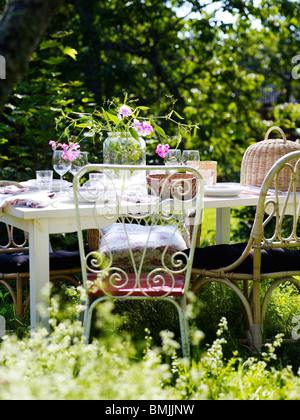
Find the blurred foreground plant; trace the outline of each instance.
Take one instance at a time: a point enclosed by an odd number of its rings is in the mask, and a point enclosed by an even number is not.
[[[216,342],[197,360],[181,359],[176,353],[178,347],[169,331],[162,333],[162,348],[154,347],[151,343],[150,331],[146,331],[146,344],[143,356],[138,357],[135,345],[127,334],[116,330],[108,332],[88,345],[83,344],[81,338],[81,324],[76,321],[66,321],[59,323],[52,317],[53,332],[49,336],[44,329],[39,330],[29,338],[18,340],[16,336],[6,337],[0,345],[0,400],[22,399],[53,400],[58,399],[73,400],[77,399],[84,400],[140,400],[235,399],[294,399],[300,396],[300,376],[293,373],[291,367],[282,368],[279,363],[277,369],[274,365],[275,351],[280,339],[272,346],[268,346],[267,351],[260,357],[249,357],[243,360],[235,351],[228,361],[223,355],[222,346],[226,341],[224,335],[227,329],[227,320],[222,319]],[[100,304],[100,312],[103,329],[106,322],[110,331],[114,315],[112,302]],[[54,301],[51,309],[55,312],[59,306]],[[204,337],[194,331],[194,336]],[[119,318],[115,324],[119,326]]]

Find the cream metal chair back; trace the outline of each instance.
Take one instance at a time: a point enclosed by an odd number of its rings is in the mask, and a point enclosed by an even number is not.
[[[251,235],[253,238],[255,246],[267,249],[269,247],[276,247],[291,248],[300,247],[299,217],[300,205],[300,197],[296,190],[299,188],[297,176],[300,170],[300,151],[290,153],[277,161],[266,177],[263,184],[257,208],[256,216]],[[289,175],[290,182],[287,191],[280,191],[278,187],[278,183],[283,172]],[[270,188],[272,181],[275,181],[275,198],[268,198],[267,194]],[[285,222],[287,217],[292,217],[292,223],[288,232]],[[274,220],[274,228],[268,233],[266,233],[267,229]]]
[[[226,246],[210,247],[197,255],[198,261],[194,263],[193,273],[197,278],[193,285],[194,294],[206,284],[212,282],[218,282],[226,285],[236,292],[242,303],[247,321],[246,326],[250,333],[248,342],[259,352],[262,347],[262,331],[268,303],[273,290],[285,281],[293,283],[300,293],[300,281],[294,277],[300,275],[300,227],[299,223],[300,209],[300,195],[297,191],[298,175],[300,168],[300,152],[296,151],[288,154],[281,158],[275,163],[266,176],[261,188],[255,218],[248,243],[244,246],[237,244]],[[217,262],[220,257],[216,252],[223,252],[223,262],[228,258],[228,264],[218,265],[208,267],[207,263],[208,259],[213,259]],[[285,180],[289,174],[290,181],[287,191],[280,191],[278,187],[279,181],[284,174]],[[267,279],[274,279],[273,283],[263,297],[260,283]],[[238,253],[238,245],[241,249],[239,257],[232,261],[232,256]],[[244,282],[241,290],[239,280]],[[253,288],[249,289],[250,280]],[[275,190],[270,189],[275,184]],[[225,251],[229,257],[224,257]],[[206,261],[201,261],[205,255]]]
[[[81,257],[83,283],[89,294],[84,322],[84,336],[88,342],[92,312],[98,302],[107,299],[161,299],[171,301],[179,311],[183,351],[184,355],[189,355],[189,343],[188,326],[185,312],[186,296],[190,286],[193,256],[202,215],[203,201],[203,180],[199,172],[190,167],[174,167],[89,165],[78,172],[74,180],[74,193],[77,216],[79,245]],[[84,215],[88,208],[93,213],[94,229],[99,230],[100,248],[88,253],[83,232],[84,228]],[[98,180],[91,180],[90,173],[100,173]],[[190,256],[182,252],[190,247]]]

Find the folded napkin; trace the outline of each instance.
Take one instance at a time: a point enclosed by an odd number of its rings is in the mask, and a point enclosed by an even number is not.
[[[12,186],[7,187],[0,187],[0,212],[3,207],[8,206],[18,206],[36,208],[43,208],[49,205],[53,200],[55,194],[41,191],[28,191],[26,188],[22,189]]]
[[[6,186],[0,187],[0,195],[9,195],[7,194],[13,195],[21,193],[26,191],[26,188],[21,188],[15,185],[10,185]]]

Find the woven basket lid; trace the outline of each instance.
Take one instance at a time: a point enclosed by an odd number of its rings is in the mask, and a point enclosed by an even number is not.
[[[257,143],[250,146],[246,151],[242,160],[241,173],[241,185],[246,186],[254,186],[261,187],[266,175],[277,160],[290,152],[300,151],[300,144],[287,140],[286,136],[281,128],[274,126],[268,130],[263,141]],[[278,188],[283,191],[287,191],[290,183],[291,173],[287,168],[281,171],[278,182]],[[274,130],[280,131],[282,138],[280,139],[269,139],[269,135]],[[297,191],[300,191],[300,173],[299,171],[297,185]],[[275,187],[274,182],[271,187],[271,189]]]

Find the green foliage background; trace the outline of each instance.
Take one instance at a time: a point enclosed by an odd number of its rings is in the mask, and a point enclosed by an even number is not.
[[[300,52],[299,19],[299,6],[297,2],[282,0],[263,0],[259,6],[253,1],[237,1],[211,2],[218,9],[222,8],[234,16],[234,23],[226,23],[219,20],[215,14],[206,8],[208,1],[158,1],[90,0],[88,9],[84,0],[65,1],[49,27],[43,41],[31,59],[26,76],[16,88],[0,119],[0,141],[1,177],[20,180],[32,177],[36,169],[51,165],[51,153],[48,143],[61,135],[55,128],[55,120],[61,110],[92,111],[114,96],[122,101],[127,92],[130,98],[140,99],[140,104],[150,107],[154,115],[164,115],[175,99],[176,109],[188,124],[199,124],[200,128],[195,137],[186,135],[180,147],[196,148],[200,150],[203,159],[218,160],[220,179],[238,181],[242,156],[249,144],[263,139],[266,129],[271,125],[280,125],[292,140],[299,140],[300,111],[299,104],[300,81],[292,78],[293,58]],[[82,147],[90,152],[90,161],[102,161],[102,146],[99,139],[84,138]],[[156,138],[148,142],[148,161],[153,163]],[[174,128],[166,126],[165,130],[170,136],[174,135]],[[268,99],[270,89],[278,93]]]

